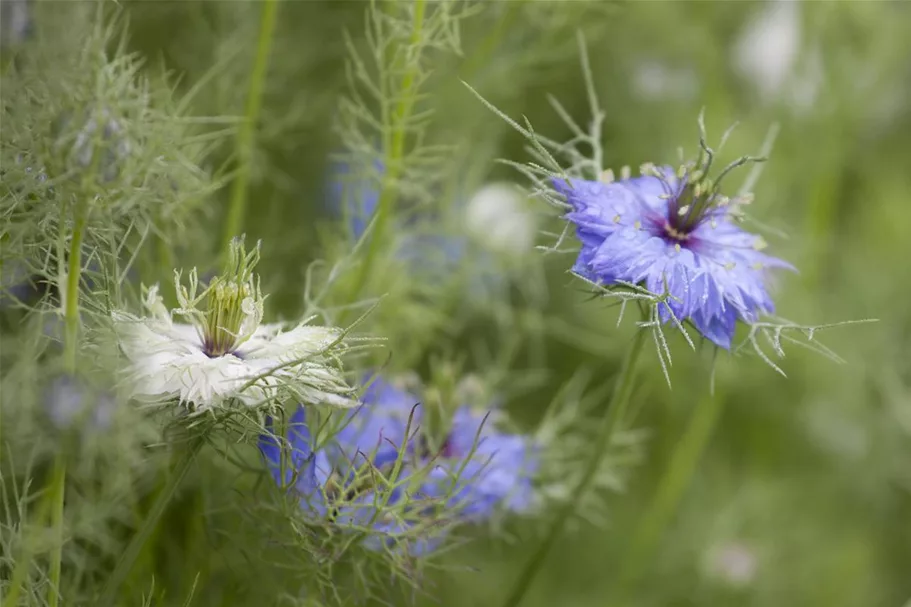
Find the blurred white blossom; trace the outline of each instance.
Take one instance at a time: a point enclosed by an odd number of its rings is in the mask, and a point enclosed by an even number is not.
[[[632,85],[636,95],[643,99],[650,100],[661,99],[677,101],[687,101],[693,99],[699,91],[699,81],[693,69],[688,67],[676,68],[655,60],[647,60],[637,64],[634,69],[632,81]]]
[[[778,98],[784,91],[795,70],[801,46],[801,28],[800,7],[795,0],[775,0],[766,4],[762,10],[750,20],[736,42],[733,57],[736,68],[751,81],[763,100],[768,102]],[[806,97],[805,90],[800,96]]]
[[[755,579],[758,571],[758,559],[753,549],[747,544],[737,541],[729,541],[714,545],[706,552],[704,563],[704,569],[707,576],[730,586],[740,588],[750,585]]]
[[[537,228],[537,218],[527,206],[525,197],[517,187],[507,183],[492,183],[483,187],[474,194],[467,204],[465,219],[467,229],[471,237],[493,252],[516,256],[530,251],[533,247]]]

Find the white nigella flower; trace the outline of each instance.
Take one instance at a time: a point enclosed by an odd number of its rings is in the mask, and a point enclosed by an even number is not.
[[[182,285],[180,273],[174,273],[180,307],[168,313],[155,285],[144,291],[144,305],[150,315],[142,318],[123,312],[114,312],[114,322],[121,348],[130,363],[127,372],[134,398],[156,402],[174,399],[198,412],[224,406],[234,399],[252,407],[289,398],[299,402],[348,406],[356,404],[347,396],[352,393],[336,364],[338,351],[344,348],[339,329],[299,324],[290,328],[284,324],[262,324],[264,298],[253,270],[259,255],[259,247],[250,253],[245,253],[242,240],[235,240],[231,248],[230,260],[224,274],[214,278],[200,294],[196,270],[190,271],[188,288]],[[172,315],[187,317],[188,323],[173,323]],[[205,310],[198,309],[204,301]]]

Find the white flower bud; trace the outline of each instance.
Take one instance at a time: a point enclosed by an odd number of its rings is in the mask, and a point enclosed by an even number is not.
[[[481,188],[470,200],[467,206],[465,219],[468,232],[475,239],[489,249],[498,253],[513,255],[520,255],[532,250],[537,230],[537,220],[529,208],[524,196],[516,187],[505,183],[494,183]]]

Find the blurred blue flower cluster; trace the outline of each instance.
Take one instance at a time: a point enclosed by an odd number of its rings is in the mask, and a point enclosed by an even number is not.
[[[456,408],[438,448],[434,449],[422,423],[424,415],[418,397],[377,376],[363,394],[363,406],[348,414],[343,426],[328,443],[316,449],[303,406],[298,407],[290,418],[284,442],[276,435],[269,419],[269,432],[260,438],[260,448],[278,486],[293,488],[299,497],[302,510],[309,516],[341,525],[368,529],[391,538],[398,535],[407,536],[411,530],[422,526],[425,533],[409,544],[411,553],[421,553],[434,548],[441,537],[433,532],[434,520],[481,522],[494,516],[500,511],[527,512],[534,503],[533,477],[538,467],[538,445],[530,437],[500,432],[495,426],[495,411],[483,411],[466,404]],[[399,516],[382,511],[387,506],[398,509]],[[368,544],[379,545],[374,535]]]

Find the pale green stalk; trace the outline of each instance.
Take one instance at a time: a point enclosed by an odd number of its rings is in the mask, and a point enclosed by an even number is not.
[[[590,460],[586,463],[582,476],[573,493],[575,500],[567,500],[557,512],[543,542],[527,563],[503,605],[505,607],[515,607],[519,605],[532,584],[538,571],[542,567],[549,552],[575,513],[577,505],[590,489],[604,458],[608,452],[613,438],[626,413],[634,382],[636,365],[646,337],[646,330],[638,329],[626,354],[605,416],[594,446]]]
[[[82,247],[88,212],[87,200],[83,197],[76,203],[73,232],[70,245],[65,296],[65,307],[64,368],[67,373],[75,374],[77,363],[79,331],[79,287],[81,279],[82,261]],[[60,600],[60,589],[63,542],[63,527],[66,473],[66,458],[62,451],[57,453],[54,465],[48,498],[51,502],[50,513],[50,523],[55,539],[51,552],[49,578],[50,583],[48,601],[49,607],[57,607]]]
[[[399,93],[399,100],[390,117],[386,104],[383,104],[383,124],[392,126],[392,137],[384,137],[385,172],[382,189],[377,204],[373,228],[362,265],[351,297],[352,302],[357,300],[369,277],[375,260],[382,245],[381,241],[392,214],[392,208],[395,202],[399,180],[401,176],[407,133],[407,121],[411,113],[416,97],[415,87],[419,71],[419,66],[416,60],[403,76]],[[413,48],[419,43],[423,34],[423,27],[426,8],[426,0],[415,0],[412,30],[409,42]]]
[[[683,495],[690,483],[698,463],[712,435],[716,424],[722,413],[724,397],[716,393],[707,395],[696,405],[684,434],[672,453],[667,470],[660,480],[655,495],[635,530],[630,548],[625,554],[618,578],[618,589],[622,600],[626,591],[633,589],[645,565],[676,511]]]
[[[256,128],[259,119],[268,66],[270,51],[274,33],[278,4],[278,0],[263,0],[259,36],[255,60],[251,75],[245,109],[244,121],[238,132],[235,149],[238,165],[237,173],[232,185],[228,210],[223,237],[226,255],[232,239],[242,231],[246,207],[252,155]]]

